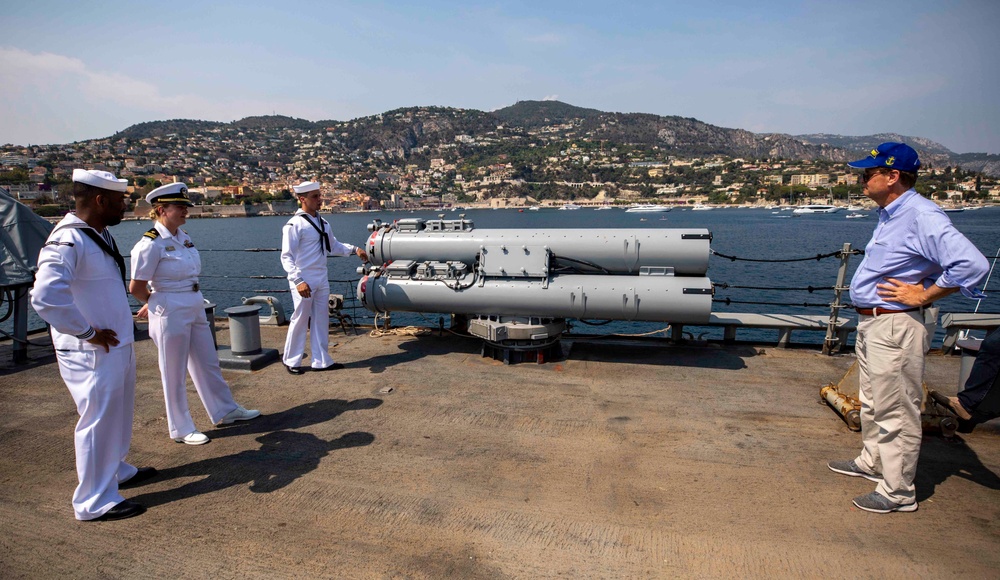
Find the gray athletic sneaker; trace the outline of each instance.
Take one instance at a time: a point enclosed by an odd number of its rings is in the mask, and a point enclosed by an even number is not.
[[[828,468],[832,471],[842,474],[855,477],[862,477],[877,483],[883,479],[878,475],[868,473],[860,469],[852,459],[848,461],[832,461],[828,463]]]
[[[874,491],[868,494],[854,498],[853,503],[857,508],[870,512],[883,514],[896,511],[903,512],[912,512],[918,510],[918,505],[916,501],[906,504],[897,504],[877,492]]]

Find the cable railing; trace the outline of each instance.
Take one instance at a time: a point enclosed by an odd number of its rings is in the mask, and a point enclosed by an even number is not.
[[[829,322],[823,350],[837,348],[836,327],[841,310],[854,307],[851,303],[842,301],[844,291],[849,290],[846,278],[850,257],[864,254],[863,250],[853,249],[850,244],[844,244],[840,250],[803,256],[776,258],[766,258],[731,255],[710,249],[711,255],[730,262],[744,262],[764,264],[783,264],[836,259],[839,263],[837,278],[834,285],[794,284],[781,285],[747,284],[728,282],[713,282],[715,294],[713,303],[727,306],[738,305],[767,306],[786,308],[826,309],[829,313]],[[267,287],[251,287],[249,281],[287,280],[286,275],[252,274],[203,274],[199,277],[210,282],[208,287],[203,286],[201,291],[209,293],[226,293],[248,295],[273,295],[290,294],[291,290],[285,285],[277,288]],[[343,310],[348,311],[353,320],[374,320],[375,316],[362,306],[356,294],[359,278],[349,279],[330,278],[331,293],[343,295]],[[823,302],[812,300],[772,300],[760,299],[760,292],[775,293],[807,293],[812,297],[817,297],[826,292],[833,292],[829,301]],[[10,318],[17,297],[12,294],[12,290],[5,290],[0,296],[3,303],[0,307],[0,324]],[[199,252],[280,252],[279,248],[256,248],[231,248],[199,249]],[[238,288],[215,286],[211,281],[238,283],[244,280],[248,281],[247,287]],[[988,286],[1000,256],[999,248],[992,260],[991,269],[984,286]],[[129,296],[136,312],[141,305],[135,299]],[[607,322],[580,321],[589,325],[601,325]],[[1,329],[0,334],[8,338],[19,340]],[[978,313],[983,300],[978,301],[974,312]],[[788,279],[784,276],[771,276],[772,279]],[[728,294],[735,290],[735,295]],[[748,291],[741,296],[741,291]]]

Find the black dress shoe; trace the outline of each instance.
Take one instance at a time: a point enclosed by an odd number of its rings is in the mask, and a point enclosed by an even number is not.
[[[344,365],[340,363],[332,363],[332,364],[322,369],[318,369],[318,370],[325,371],[330,371],[337,370],[345,368],[345,365]]]
[[[298,367],[291,367],[287,365],[284,365],[288,373],[295,375],[301,375],[305,373],[306,372],[302,369]]]
[[[112,508],[99,517],[88,521],[94,522],[101,521],[111,521],[124,519],[140,515],[146,511],[145,507],[139,504],[126,500]]]
[[[132,477],[124,482],[119,483],[119,489],[127,489],[132,487],[136,487],[156,476],[158,473],[156,469],[152,467],[141,467]]]

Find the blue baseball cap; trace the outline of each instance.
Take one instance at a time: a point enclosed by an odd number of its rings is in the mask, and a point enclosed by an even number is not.
[[[886,168],[915,174],[921,165],[916,151],[905,143],[887,142],[879,145],[871,151],[868,157],[847,163],[850,167],[862,169],[871,168]]]

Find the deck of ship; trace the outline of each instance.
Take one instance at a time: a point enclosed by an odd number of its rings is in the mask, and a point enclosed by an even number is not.
[[[193,392],[190,400],[196,423],[213,441],[200,447],[175,444],[168,438],[154,348],[149,339],[136,343],[139,368],[131,462],[160,469],[157,479],[122,494],[150,507],[146,515],[116,523],[75,522],[69,503],[75,480],[72,434],[77,415],[48,348],[30,347],[28,367],[12,367],[9,342],[0,344],[0,522],[0,569],[3,577],[427,578],[642,577],[994,577],[1000,566],[1000,438],[995,424],[949,440],[925,436],[917,477],[919,512],[878,516],[855,509],[849,500],[874,488],[871,482],[830,473],[826,461],[854,457],[861,441],[817,396],[821,386],[842,379],[854,356],[823,356],[816,350],[625,341],[571,341],[563,362],[507,366],[480,356],[477,341],[449,335],[369,337],[332,333],[334,358],[348,366],[345,370],[290,376],[279,363],[253,373],[226,373],[238,401],[265,414],[253,421],[213,430]],[[929,356],[926,379],[929,386],[953,394],[959,369],[958,357]],[[262,328],[264,345],[281,349],[285,328]],[[223,325],[218,339],[229,342]]]

